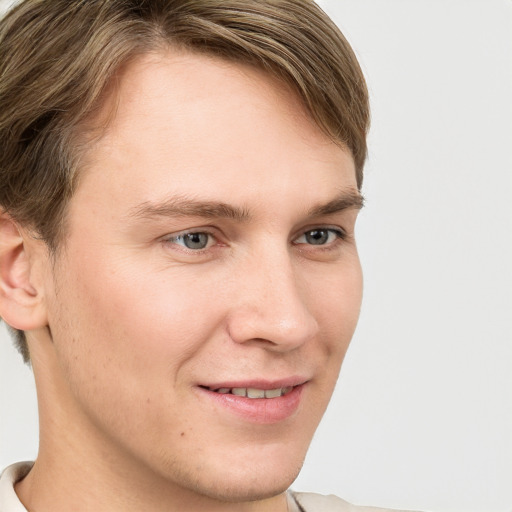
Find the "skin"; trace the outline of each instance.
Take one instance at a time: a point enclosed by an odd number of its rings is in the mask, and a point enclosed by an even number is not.
[[[358,210],[356,180],[352,156],[326,138],[287,87],[257,70],[203,56],[177,52],[140,57],[123,70],[116,93],[117,109],[101,139],[88,152],[77,192],[70,202],[66,240],[53,262],[42,243],[21,230],[25,256],[17,263],[27,271],[18,273],[38,305],[28,335],[39,399],[41,440],[39,456],[30,474],[15,489],[28,510],[189,511],[286,511],[285,491],[297,476],[312,437],[330,399],[345,354],[357,322],[362,294],[362,276],[353,233]],[[256,379],[268,382],[291,378],[305,380],[297,409],[282,421],[263,424],[232,413],[204,395],[198,384]],[[187,248],[181,235],[190,230],[206,234],[207,246],[200,250]],[[311,243],[313,230],[323,230],[325,244]],[[346,198],[332,211],[321,211],[339,197]],[[206,211],[197,202],[223,206]]]

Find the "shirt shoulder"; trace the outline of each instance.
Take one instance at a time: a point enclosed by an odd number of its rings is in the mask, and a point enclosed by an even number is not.
[[[30,470],[33,464],[32,462],[20,462],[7,467],[2,473],[0,477],[0,512],[27,512],[26,508],[23,506],[15,492],[14,487],[15,483],[22,479]]]
[[[406,511],[401,511],[384,508],[369,507],[353,505],[338,497],[333,495],[324,495],[313,493],[304,493],[291,491],[290,493],[297,505],[299,512],[408,512]]]

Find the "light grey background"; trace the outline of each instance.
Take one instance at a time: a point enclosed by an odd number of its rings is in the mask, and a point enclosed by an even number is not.
[[[512,83],[512,2],[508,0],[326,0],[319,2],[341,26],[361,60],[370,88],[374,114],[364,192],[368,200],[359,222],[359,245],[365,273],[365,296],[360,324],[342,369],[342,376],[328,412],[317,434],[302,473],[294,488],[336,494],[356,503],[442,512],[510,512],[512,508]],[[37,455],[37,421],[34,388],[29,370],[23,366],[4,332],[0,332],[0,466]]]

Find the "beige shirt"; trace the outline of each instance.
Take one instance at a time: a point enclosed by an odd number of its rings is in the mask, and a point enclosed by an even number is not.
[[[290,491],[288,495],[294,503],[288,505],[290,512],[401,512],[395,510],[379,508],[353,505],[333,495],[326,496],[314,493],[301,493]]]
[[[333,495],[327,496],[311,493],[299,493],[291,491],[287,494],[289,512],[394,512],[389,509],[385,509],[370,507],[361,507],[353,505]],[[25,476],[29,471],[32,466],[32,462],[22,462],[10,466],[3,472],[0,478],[0,512],[27,512],[26,508],[23,506],[15,492],[14,488],[14,484]]]
[[[14,484],[25,476],[33,465],[29,462],[22,462],[10,466],[6,468],[0,477],[0,512],[27,512],[27,511],[18,498],[14,490]]]

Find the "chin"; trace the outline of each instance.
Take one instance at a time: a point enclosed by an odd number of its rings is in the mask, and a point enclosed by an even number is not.
[[[194,469],[182,467],[178,468],[173,464],[172,470],[167,474],[167,479],[178,483],[182,489],[186,489],[198,497],[200,496],[220,502],[248,502],[268,499],[279,495],[287,490],[297,477],[302,467],[305,454],[295,452],[295,456],[290,456],[294,446],[290,446],[287,454],[282,450],[272,453],[267,453],[265,458],[253,453],[251,458],[248,453],[238,453],[235,458],[233,451],[228,457],[217,457],[203,460]]]
[[[277,474],[273,471],[267,471],[266,475],[256,470],[249,472],[241,471],[233,478],[226,478],[216,482],[210,482],[210,485],[197,486],[196,492],[214,500],[225,502],[248,502],[269,499],[279,495],[287,491],[297,477],[302,467],[302,463],[285,474],[281,473]]]

